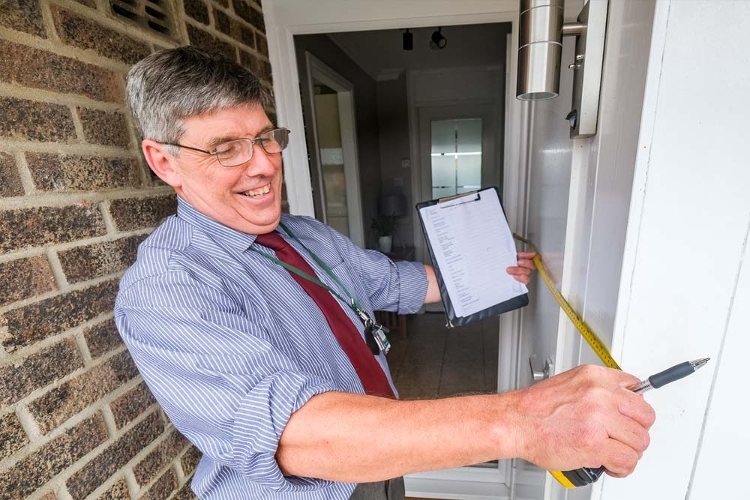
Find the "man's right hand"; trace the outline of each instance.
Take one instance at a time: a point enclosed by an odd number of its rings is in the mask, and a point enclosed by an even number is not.
[[[655,421],[655,411],[642,397],[626,388],[639,383],[638,379],[622,371],[585,364],[524,389],[510,393],[515,401],[510,405],[517,411],[518,427],[516,446],[518,456],[548,470],[570,470],[582,467],[605,467],[608,474],[618,477],[626,476],[632,472],[649,443],[648,430]]]

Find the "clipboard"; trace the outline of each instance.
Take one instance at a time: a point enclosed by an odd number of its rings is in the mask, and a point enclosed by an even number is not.
[[[527,288],[504,271],[509,265],[516,265],[516,255],[515,244],[502,205],[497,187],[489,187],[453,196],[418,203],[416,207],[436,276],[447,319],[446,327],[462,326],[526,306],[529,302]]]

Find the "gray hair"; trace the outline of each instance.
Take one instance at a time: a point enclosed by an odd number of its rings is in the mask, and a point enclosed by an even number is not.
[[[126,86],[128,105],[142,138],[165,142],[177,142],[184,133],[183,120],[189,117],[233,106],[258,104],[267,109],[272,101],[270,94],[253,73],[231,60],[219,54],[209,53],[190,46],[184,46],[153,53],[135,64],[128,73]]]

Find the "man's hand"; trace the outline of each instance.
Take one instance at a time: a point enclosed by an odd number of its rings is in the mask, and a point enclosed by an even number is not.
[[[517,257],[518,265],[506,268],[507,273],[514,277],[518,281],[526,285],[529,285],[531,273],[534,270],[535,266],[532,259],[537,255],[533,252],[518,252]]]
[[[639,379],[620,371],[586,364],[516,392],[514,406],[519,418],[518,446],[517,453],[520,457],[548,470],[569,470],[585,467],[595,468],[603,465],[611,476],[622,477],[631,473],[649,444],[648,430],[655,420],[654,410],[644,399],[626,388],[637,383]]]

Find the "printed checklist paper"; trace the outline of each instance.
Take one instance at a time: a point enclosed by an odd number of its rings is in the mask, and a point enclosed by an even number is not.
[[[486,189],[465,196],[419,208],[426,236],[430,244],[434,260],[445,286],[456,317],[466,317],[528,293],[527,287],[506,273],[506,267],[517,265],[517,256],[512,234],[505,218],[496,189]]]

